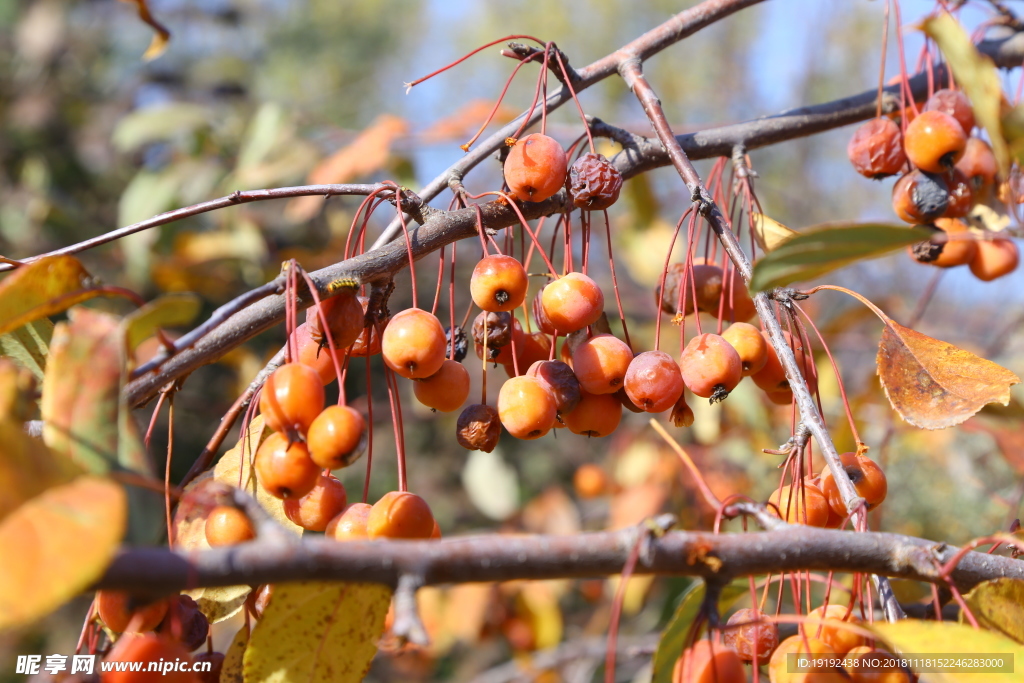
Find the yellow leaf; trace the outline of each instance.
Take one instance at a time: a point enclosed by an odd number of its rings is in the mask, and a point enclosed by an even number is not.
[[[981,672],[931,672],[925,677],[929,683],[1009,683],[1020,680],[1019,673],[1024,665],[1024,648],[1005,637],[991,632],[949,622],[920,621],[908,619],[893,623],[877,622],[867,627],[879,635],[896,653],[926,655],[950,658],[960,655],[968,657],[1002,655],[1012,666],[1009,673]]]
[[[1000,578],[979,584],[963,597],[979,624],[1010,637],[1019,643],[1024,643],[1024,581],[1018,579]],[[963,620],[963,613],[961,613],[961,623]]]
[[[70,483],[50,489],[20,507],[0,524],[0,588],[0,630],[29,623],[49,613],[96,581],[110,562],[125,531],[127,507],[126,494],[120,486],[104,478],[82,476]]]
[[[241,488],[249,492],[272,517],[282,526],[298,535],[302,535],[302,528],[292,522],[285,514],[282,500],[272,496],[259,486],[251,467],[251,463],[259,446],[270,432],[264,425],[263,416],[257,416],[250,423],[247,432],[248,441],[240,439],[238,443],[221,457],[214,469],[214,479],[231,486]]]
[[[235,635],[230,645],[224,653],[225,657],[222,666],[220,678],[220,683],[243,683],[243,657],[249,641],[249,630],[248,626],[243,626]]]
[[[31,321],[52,315],[99,294],[93,287],[93,279],[76,258],[63,255],[44,258],[29,265],[19,268],[0,283],[0,335],[12,331]]]
[[[374,584],[304,582],[276,585],[273,598],[252,633],[243,657],[243,672],[245,683],[356,683],[363,679],[377,650],[377,641],[381,637],[392,594],[390,587]]]
[[[1020,383],[1020,379],[1013,373],[999,365],[946,342],[925,335],[886,319],[876,359],[877,372],[890,403],[903,419],[912,425],[926,429],[941,429],[960,424],[976,413],[986,404],[996,402],[1006,405],[1010,397],[1010,386]]]
[[[924,21],[922,27],[926,34],[933,38],[950,66],[957,82],[971,101],[977,124],[988,131],[993,151],[999,164],[1001,175],[1006,178],[1009,166],[1009,152],[1002,128],[1002,103],[1003,97],[1000,78],[992,59],[979,53],[964,28],[947,12],[939,12]]]
[[[795,231],[763,214],[757,213],[752,213],[754,237],[763,251],[768,252],[773,250],[791,238],[799,234]]]

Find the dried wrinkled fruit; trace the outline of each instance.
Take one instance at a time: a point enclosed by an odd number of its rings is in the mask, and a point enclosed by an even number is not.
[[[575,206],[589,210],[605,210],[617,201],[622,185],[622,177],[618,170],[602,155],[591,153],[583,154],[570,168],[570,192]]]
[[[1021,381],[1015,374],[997,364],[957,347],[902,326],[887,318],[876,359],[878,375],[891,405],[907,423],[926,429],[941,429],[960,424],[976,413],[986,404],[996,402],[1006,406],[1010,398],[1009,387]]]
[[[474,341],[479,347],[483,347],[485,340],[485,321],[486,323],[486,345],[488,349],[490,359],[494,359],[499,349],[511,343],[513,326],[511,314],[506,312],[490,312],[482,311],[475,319],[472,326],[472,333]]]
[[[469,450],[481,450],[490,453],[496,446],[500,436],[501,424],[497,410],[491,406],[480,404],[474,404],[463,410],[458,419],[456,435],[458,443],[463,447]]]
[[[454,337],[454,353],[452,342],[452,328],[448,327],[445,332],[446,338],[446,347],[451,358],[458,362],[462,362],[465,358],[468,352],[468,339],[462,327],[457,324],[454,328],[455,332]]]
[[[194,651],[206,643],[210,625],[206,616],[199,610],[199,606],[190,596],[182,594],[171,599],[168,613],[159,629],[160,633],[179,642],[189,651]]]
[[[899,173],[905,165],[907,160],[903,148],[902,134],[898,125],[890,119],[882,118],[869,121],[861,125],[855,132],[848,145],[847,151],[849,159],[857,172],[869,178],[878,179]]]

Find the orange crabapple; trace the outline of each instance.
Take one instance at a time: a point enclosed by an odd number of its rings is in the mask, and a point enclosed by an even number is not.
[[[740,357],[734,348],[720,336],[712,333],[704,333],[692,338],[685,348],[679,360],[679,365],[684,383],[691,392],[700,397],[710,399],[714,402],[724,400],[742,378],[742,363]]]
[[[211,547],[231,545],[245,542],[255,538],[255,531],[249,518],[243,511],[231,506],[219,505],[212,509],[206,519],[204,527],[205,538]]]
[[[475,265],[470,282],[470,293],[475,304],[484,311],[493,312],[505,312],[512,311],[522,304],[525,298],[529,284],[527,274],[521,263],[513,257],[499,254],[484,257]]]
[[[824,527],[828,521],[830,508],[826,498],[819,487],[805,482],[802,486],[797,486],[795,492],[793,486],[787,485],[775,490],[769,498],[769,513],[792,524],[803,524],[816,527]]]
[[[435,410],[443,412],[451,412],[460,408],[465,402],[468,397],[470,389],[470,379],[468,371],[461,363],[451,360],[445,360],[438,372],[431,376],[414,382],[414,394],[419,402]]]
[[[287,437],[279,433],[273,433],[267,437],[263,444],[258,448],[255,459],[255,471],[260,485],[272,496],[283,499],[295,497],[300,498],[312,490],[320,475],[320,467],[310,458],[307,445],[300,441],[289,442]]]
[[[953,267],[969,263],[976,254],[978,242],[967,224],[960,220],[951,218],[940,218],[935,221],[934,226],[937,232],[935,236],[927,241],[908,247],[908,251],[914,259],[922,263],[943,268]]]
[[[633,353],[626,343],[611,334],[598,334],[587,339],[577,346],[572,355],[572,367],[582,389],[592,394],[601,394],[614,393],[622,386],[627,372],[633,360]]]
[[[436,523],[429,506],[423,498],[411,492],[392,491],[386,494],[372,506],[367,517],[366,526],[369,538],[430,539]]]
[[[970,101],[963,92],[950,89],[939,89],[924,104],[921,112],[940,111],[949,115],[958,123],[965,134],[970,135],[975,125],[975,116]]]
[[[322,381],[316,370],[302,363],[292,362],[278,367],[267,379],[262,389],[259,404],[267,426],[277,432],[298,433],[305,434],[312,422],[323,408],[325,395]]]
[[[343,351],[353,344],[363,331],[365,317],[362,306],[356,296],[351,293],[343,293],[321,301],[320,307],[327,322],[336,350]],[[306,310],[306,323],[309,329],[310,336],[318,345],[329,348],[330,346],[324,336],[321,319],[315,305]]]
[[[853,484],[858,496],[864,498],[868,510],[872,510],[883,502],[887,494],[887,480],[881,468],[868,457],[851,452],[840,454],[843,467]],[[820,486],[835,514],[846,517],[847,509],[830,469],[826,466],[821,472]]]
[[[347,503],[347,493],[342,483],[335,476],[328,474],[321,474],[311,491],[301,498],[291,498],[284,501],[283,509],[287,518],[295,524],[307,530],[321,532],[325,530],[332,519],[342,512]]]
[[[768,343],[764,336],[758,328],[748,323],[736,322],[725,329],[721,336],[726,341],[735,349],[740,358],[743,376],[750,376],[760,371],[768,361]]]
[[[555,400],[557,415],[564,415],[573,410],[580,401],[581,389],[578,379],[569,365],[561,361],[550,361],[544,360],[534,362],[525,373],[527,376],[534,377],[547,384]]]
[[[745,669],[739,655],[725,644],[717,643],[704,639],[685,649],[673,667],[672,683],[746,683],[747,678]]]
[[[431,376],[439,370],[447,356],[448,348],[445,332],[439,320],[429,312],[416,308],[410,308],[395,314],[390,320],[381,337],[381,352],[385,362],[390,369],[406,379],[421,379]]]
[[[568,167],[568,159],[561,145],[551,137],[541,134],[531,134],[514,142],[504,163],[504,178],[513,195],[522,202],[540,202],[558,193],[565,184]]]
[[[372,506],[358,501],[348,506],[328,522],[325,532],[326,537],[339,541],[365,539],[369,538],[367,523]]]
[[[679,366],[670,354],[660,351],[648,351],[636,355],[629,364],[623,383],[623,388],[631,401],[646,412],[653,413],[660,413],[673,407],[682,395],[684,388],[684,384]]]
[[[967,135],[957,119],[943,111],[935,110],[924,111],[909,123],[904,134],[904,150],[911,163],[923,171],[931,173],[940,173],[951,169],[963,154],[966,146]]]
[[[581,389],[581,396],[579,404],[570,412],[562,417],[566,426],[572,433],[593,437],[603,437],[613,433],[620,423],[623,405],[615,394],[592,394]]]
[[[838,654],[845,654],[855,647],[867,645],[867,638],[846,625],[858,625],[863,623],[861,619],[848,611],[847,606],[836,604],[828,604],[814,609],[808,614],[806,622],[800,625],[800,632],[807,636],[822,640]]]
[[[95,599],[96,609],[101,619],[110,630],[119,633],[125,632],[129,627],[134,627],[135,632],[153,631],[162,622],[168,611],[170,602],[165,598],[147,603],[140,600],[137,604],[131,595],[125,592],[110,590],[101,590],[96,592]]]
[[[782,641],[775,650],[769,662],[769,683],[850,683],[842,669],[811,667],[791,671],[788,655],[809,655],[811,660],[837,654],[834,649],[822,640],[811,637],[805,638],[799,633]]]
[[[1017,268],[1019,261],[1019,252],[1016,243],[1006,237],[996,236],[987,239],[977,241],[977,250],[969,263],[970,272],[981,281],[991,281],[1011,273]]]
[[[497,409],[501,423],[512,436],[522,439],[536,439],[546,434],[553,426],[557,416],[557,405],[552,392],[546,383],[535,377],[520,376],[508,379],[502,384],[497,401]]]
[[[571,272],[547,285],[542,289],[542,307],[552,327],[562,334],[574,332],[596,322],[604,311],[604,295],[597,283],[586,275],[576,272]]]
[[[307,434],[306,444],[308,448],[310,457],[318,467],[326,469],[338,469],[350,465],[357,460],[365,447],[366,422],[359,412],[349,406],[333,405],[324,409],[313,422]]]

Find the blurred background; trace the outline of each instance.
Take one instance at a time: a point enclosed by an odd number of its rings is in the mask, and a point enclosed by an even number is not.
[[[173,34],[165,54],[148,63],[141,58],[153,35],[129,4],[107,0],[10,0],[0,3],[0,254],[17,259],[72,243],[177,207],[248,189],[321,182],[395,181],[418,188],[454,162],[499,93],[514,63],[493,48],[406,93],[405,84],[511,31],[555,41],[578,68],[599,58],[695,2],[383,0],[151,0],[151,10]],[[431,503],[445,535],[494,530],[564,533],[629,525],[661,510],[679,513],[684,528],[709,528],[713,516],[672,454],[639,415],[627,414],[615,435],[595,440],[563,433],[528,443],[505,437],[492,455],[462,450],[453,439],[456,414],[430,414],[402,383],[411,485]],[[890,498],[872,518],[872,527],[957,543],[1007,527],[1019,514],[1024,485],[1024,448],[1019,431],[1021,406],[987,410],[961,427],[931,433],[912,428],[893,414],[875,378],[874,360],[881,324],[851,299],[830,291],[806,303],[838,361],[862,437],[889,476]],[[878,84],[883,2],[786,0],[748,9],[662,52],[645,67],[678,133],[735,122],[861,92]],[[80,256],[92,273],[152,298],[163,292],[192,291],[203,296],[204,313],[276,275],[283,260],[294,257],[310,271],[339,260],[357,199],[257,203],[208,214],[136,235]],[[377,659],[373,680],[465,680],[520,653],[606,633],[614,580],[462,588],[423,593],[434,646]],[[845,156],[852,127],[752,152],[755,189],[766,214],[795,229],[829,221],[894,220],[889,203],[892,179],[876,183],[854,173]],[[694,400],[695,426],[674,431],[720,496],[740,492],[762,500],[778,484],[780,457],[763,453],[788,439],[792,417],[745,381],[723,405]],[[673,170],[664,168],[628,182],[610,217],[617,265],[631,332],[651,349],[655,314],[653,292],[675,222],[689,201]],[[945,273],[915,328],[1024,373],[1020,334],[1023,273],[982,284],[962,267]],[[176,400],[174,477],[183,475],[233,400],[284,341],[283,325],[193,374]],[[908,323],[936,272],[900,253],[828,276],[868,297],[899,322]],[[0,636],[0,664],[17,653],[71,653],[89,600],[81,599],[31,630]],[[625,636],[653,633],[665,622],[687,580],[632,580],[622,628]],[[638,104],[619,79],[611,78],[581,94],[586,112],[639,134],[651,131]],[[378,357],[370,372],[376,423],[371,500],[395,487],[394,445]],[[841,451],[854,448],[830,364],[820,352],[821,400]],[[513,84],[497,118],[502,124],[530,104],[538,67],[528,66]],[[923,40],[911,25],[933,7],[923,0],[902,1],[908,63],[913,67]],[[600,495],[587,499],[571,483],[578,466],[597,463],[608,479]],[[549,133],[567,145],[583,131],[572,106],[551,115]],[[500,165],[488,161],[465,179],[471,193],[500,188]],[[422,307],[432,300],[438,259],[431,255],[417,264]],[[365,365],[353,364],[348,394],[355,405],[367,405]],[[161,416],[152,443],[153,463],[162,470],[168,426]],[[986,3],[970,4],[961,17],[971,30],[990,17]],[[338,474],[357,498],[363,475],[362,462]],[[391,310],[411,306],[408,273],[401,275]],[[465,283],[477,254],[465,242],[458,277]],[[598,279],[607,279],[603,241],[595,242]],[[892,30],[885,77],[899,73]],[[392,215],[383,209],[370,220],[371,240]],[[924,597],[921,586],[901,586],[907,601]],[[463,286],[455,291],[458,317],[469,303]],[[239,624],[235,619],[216,632],[224,644]],[[643,681],[642,658],[622,670]],[[1021,73],[1005,74],[1011,100]],[[13,666],[0,666],[0,680],[12,680]],[[445,290],[439,315],[448,320]],[[153,409],[137,411],[143,425]]]

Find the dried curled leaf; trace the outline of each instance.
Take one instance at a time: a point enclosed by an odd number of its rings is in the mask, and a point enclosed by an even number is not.
[[[155,33],[150,44],[143,56],[144,60],[149,61],[158,57],[165,51],[171,35],[169,31],[159,22],[154,18],[149,9],[147,4],[147,0],[122,0],[122,1],[136,6],[139,18],[154,29]]]
[[[753,229],[753,234],[758,244],[766,253],[775,249],[790,239],[800,234],[762,213],[751,213]]]
[[[1015,374],[997,364],[943,341],[924,335],[886,318],[886,325],[880,341],[876,362],[881,383],[892,406],[907,423],[926,429],[941,429],[960,424],[975,414],[986,404],[996,402],[1006,405],[1010,397],[1009,387],[1021,381]]]

